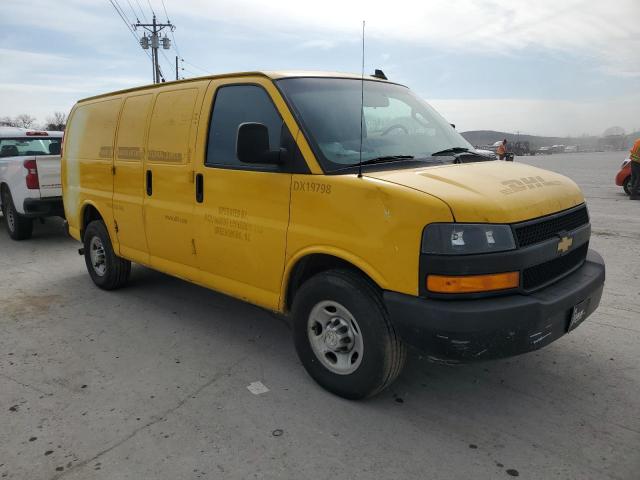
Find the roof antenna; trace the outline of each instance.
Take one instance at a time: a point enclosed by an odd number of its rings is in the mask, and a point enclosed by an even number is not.
[[[365,22],[363,19],[362,24],[362,58],[361,81],[361,89],[360,130],[360,142],[359,157],[358,174],[358,178],[362,178],[362,161],[363,139],[364,108],[364,82],[365,42]]]

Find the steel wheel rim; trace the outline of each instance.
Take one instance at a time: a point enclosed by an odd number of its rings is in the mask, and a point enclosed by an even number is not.
[[[363,360],[364,346],[361,330],[355,318],[346,307],[337,302],[328,300],[317,303],[311,310],[308,318],[307,331],[309,342],[316,357],[326,369],[340,375],[348,375],[357,370]]]
[[[104,276],[106,272],[106,259],[105,250],[101,239],[97,237],[93,237],[90,242],[89,248],[90,258],[91,264],[93,268],[95,273],[100,276]]]
[[[15,231],[15,219],[14,215],[13,210],[12,208],[6,208],[5,210],[6,214],[6,218],[9,228],[12,232]]]

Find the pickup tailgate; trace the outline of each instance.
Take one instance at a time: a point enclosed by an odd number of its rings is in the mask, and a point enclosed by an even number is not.
[[[35,157],[37,164],[38,174],[40,189],[40,195],[42,198],[49,197],[56,197],[62,195],[61,184],[61,157],[58,155],[46,155]]]

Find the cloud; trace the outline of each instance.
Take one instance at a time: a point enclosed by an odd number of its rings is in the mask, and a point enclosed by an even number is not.
[[[392,3],[378,0],[326,0],[309,4],[298,0],[274,0],[268,3],[261,0],[165,0],[171,19],[179,25],[178,35],[191,23],[204,21],[236,25],[247,31],[254,30],[268,37],[291,34],[301,40],[301,47],[331,48],[340,42],[359,42],[362,19],[367,21],[367,36],[389,42],[404,42],[455,52],[462,50],[482,55],[517,55],[529,49],[545,49],[579,57],[607,74],[625,77],[640,77],[640,35],[637,28],[640,15],[640,0],[617,0],[613,2],[598,0],[535,0],[431,0],[423,2],[412,0],[396,0]],[[131,36],[111,6],[105,0],[66,0],[51,8],[49,0],[30,0],[28,7],[23,0],[3,0],[2,24],[59,31],[102,49],[110,49],[109,39],[116,35]],[[133,2],[119,1],[129,21],[135,22]],[[163,19],[163,10],[159,2],[155,0],[156,13]],[[48,13],[44,15],[33,15],[34,11]]]
[[[99,78],[82,75],[48,74],[37,74],[26,82],[0,82],[0,116],[13,116],[24,113],[36,116],[40,121],[44,120],[55,111],[69,112],[71,108],[78,99],[109,91],[128,88],[144,84],[146,79],[133,76],[115,76],[107,78]],[[39,80],[38,84],[34,80]]]
[[[638,32],[639,0],[619,0],[615,2],[604,2],[600,0],[569,0],[565,2],[554,0],[431,0],[424,2],[397,0],[391,5],[386,1],[362,1],[326,0],[304,9],[299,1],[286,0],[267,2],[260,0],[239,0],[210,2],[206,0],[182,0],[179,7],[182,15],[240,24],[246,28],[264,29],[269,32],[297,31],[317,35],[323,31],[332,41],[359,40],[361,20],[366,19],[368,36],[381,39],[427,45],[451,51],[462,49],[482,55],[505,54],[517,54],[529,48],[541,48],[581,57],[593,62],[594,66],[612,75],[629,76],[640,76],[640,36]]]
[[[314,39],[316,40],[311,40],[303,42],[297,47],[300,49],[312,49],[329,50],[336,47],[337,43],[330,40],[324,39]]]
[[[371,51],[366,60],[381,58],[385,73],[427,94],[425,98],[444,97],[433,104],[462,129],[483,128],[518,129],[532,133],[565,133],[598,132],[611,125],[619,123],[632,130],[640,107],[637,97],[614,99],[617,91],[640,91],[640,0],[565,0],[434,0],[424,1],[334,0],[312,3],[289,0],[165,0],[171,20],[178,25],[176,36],[189,69],[192,65],[214,66],[216,72],[260,67],[321,68],[359,71],[359,46],[363,18]],[[104,0],[64,0],[51,9],[50,0],[2,0],[0,63],[0,115],[21,113],[22,109],[39,116],[70,107],[77,98],[150,82],[151,64],[110,4]],[[505,79],[496,71],[503,59],[513,64],[530,82]],[[542,56],[556,60],[547,64],[564,70],[560,76],[552,70],[536,70]],[[460,69],[470,60],[475,61],[475,74],[461,82]],[[130,21],[136,21],[128,4],[135,8],[138,2],[118,0]],[[582,102],[534,100],[549,97],[599,100]],[[512,99],[460,100],[464,96],[497,97],[502,95]],[[161,57],[161,63],[170,77],[174,51],[168,61]],[[161,20],[165,20],[161,4],[158,0],[150,0]],[[532,82],[548,85],[538,90]],[[139,3],[148,11],[146,0]]]
[[[601,134],[605,129],[614,125],[622,125],[628,131],[637,131],[640,126],[638,115],[640,111],[640,94],[630,97],[616,97],[603,100],[586,102],[530,99],[448,99],[434,100],[430,102],[448,121],[455,123],[458,131],[488,129],[537,135],[558,136],[570,135],[577,136],[587,133],[592,134]]]

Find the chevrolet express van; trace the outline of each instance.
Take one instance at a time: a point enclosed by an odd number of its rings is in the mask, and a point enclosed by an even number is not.
[[[305,369],[322,387],[353,400],[373,395],[392,383],[402,370],[407,346],[417,347],[439,361],[472,361],[514,355],[541,348],[574,329],[599,306],[606,271],[600,255],[589,249],[590,221],[583,195],[575,183],[562,175],[525,165],[484,160],[439,114],[406,87],[380,78],[328,73],[254,72],[206,77],[125,90],[78,101],[70,115],[63,146],[63,197],[70,235],[81,242],[89,274],[98,287],[108,290],[125,285],[133,261],[290,317],[296,349]]]

